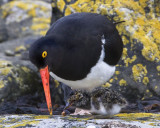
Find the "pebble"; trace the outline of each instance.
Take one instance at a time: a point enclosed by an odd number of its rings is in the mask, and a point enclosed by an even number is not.
[[[97,127],[93,125],[89,125],[89,126],[86,127],[88,128],[95,128]]]
[[[9,50],[5,50],[5,55],[8,56],[15,56],[15,53],[13,51]]]

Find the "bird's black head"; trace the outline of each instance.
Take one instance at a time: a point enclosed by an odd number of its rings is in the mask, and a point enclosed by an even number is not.
[[[37,41],[32,44],[29,50],[29,57],[31,62],[39,68],[42,68],[46,66],[46,60],[48,56],[48,49],[45,43],[45,39],[43,37],[37,40]]]
[[[54,67],[54,69],[58,66],[54,64],[59,64],[60,60],[60,58],[63,58],[59,56],[62,54],[58,53],[60,51],[55,40],[53,39],[55,38],[51,38],[46,36],[44,37],[43,37],[34,42],[31,46],[29,50],[29,57],[31,62],[39,69],[43,68],[47,66],[50,68]]]

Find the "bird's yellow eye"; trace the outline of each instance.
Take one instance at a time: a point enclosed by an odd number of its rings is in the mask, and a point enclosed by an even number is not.
[[[45,51],[42,53],[42,57],[45,58],[47,55],[47,51]]]

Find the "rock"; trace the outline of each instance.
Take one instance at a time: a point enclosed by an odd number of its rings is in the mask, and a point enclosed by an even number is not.
[[[70,128],[115,128],[159,128],[160,124],[158,121],[160,115],[156,114],[147,113],[149,114],[142,113],[140,114],[138,113],[134,113],[136,114],[123,114],[127,116],[125,117],[122,115],[117,115],[111,118],[106,119],[102,119],[92,118],[92,116],[64,116],[66,117],[59,116],[53,115],[55,116],[39,115],[1,115],[0,118],[0,123],[1,121],[0,127],[32,127],[45,128],[43,127],[50,128],[63,128],[61,127]],[[127,120],[129,119],[126,117],[129,116],[131,120]]]
[[[8,56],[14,56],[15,55],[13,51],[9,50],[5,50],[5,55]]]
[[[45,35],[46,32],[49,28],[50,21],[51,15],[51,6],[49,2],[49,0],[45,0],[48,2],[42,1],[44,0],[38,1],[32,1],[22,0],[16,1],[18,0],[14,0],[12,1],[11,1],[2,5],[1,9],[2,13],[2,17],[5,23],[6,31],[7,29],[8,39],[9,39],[27,36],[30,35],[36,35],[34,34],[41,35]],[[2,24],[1,22],[0,26]]]
[[[131,1],[115,0],[109,0],[111,1],[105,0],[103,1],[99,0],[95,1],[89,0],[88,1],[82,0],[68,0],[70,1],[62,0],[57,0],[52,3],[53,9],[57,9],[58,14],[65,16],[77,12],[89,12],[98,13],[103,15],[107,15],[110,19],[114,21],[114,22],[125,21],[125,22],[117,24],[116,26],[122,38],[124,45],[123,54],[121,59],[116,69],[115,75],[103,86],[108,87],[110,86],[111,88],[121,92],[129,101],[136,102],[139,98],[139,100],[143,100],[152,97],[160,97],[160,64],[160,40],[159,36],[160,30],[160,1],[156,0],[155,1],[145,0],[143,1],[139,0]],[[53,18],[55,15],[53,12]]]
[[[19,96],[26,94],[31,94],[35,93],[38,89],[40,83],[38,81],[39,78],[36,72],[25,66],[15,65],[12,64],[12,62],[3,60],[0,60],[0,79],[1,77],[0,84],[0,96],[1,102],[5,100],[14,100]]]
[[[6,26],[3,18],[2,17],[2,9],[0,8],[0,42],[7,40],[8,35],[7,32]],[[2,5],[2,3],[0,3],[0,7]]]

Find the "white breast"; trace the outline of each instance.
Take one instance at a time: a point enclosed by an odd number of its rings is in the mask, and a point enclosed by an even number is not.
[[[59,81],[64,83],[69,86],[73,89],[88,89],[86,90],[90,91],[96,87],[97,87],[101,85],[108,81],[114,73],[115,71],[115,66],[111,66],[109,65],[103,61],[105,56],[104,48],[105,40],[102,35],[102,40],[101,38],[102,44],[102,48],[100,57],[98,61],[95,66],[91,68],[90,72],[84,79],[80,80],[73,81],[64,79],[59,77],[52,72],[50,72],[50,75],[55,79]]]

